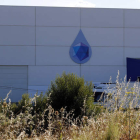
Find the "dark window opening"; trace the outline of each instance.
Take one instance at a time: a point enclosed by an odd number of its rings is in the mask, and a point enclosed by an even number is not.
[[[95,92],[94,101],[95,102],[103,102],[104,100],[104,93],[102,92]]]
[[[139,81],[140,83],[140,76],[137,76],[137,81]]]

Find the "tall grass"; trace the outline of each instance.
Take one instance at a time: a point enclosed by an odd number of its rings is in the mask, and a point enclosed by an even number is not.
[[[61,108],[60,110],[55,110],[47,103],[43,112],[37,114],[36,106],[36,102],[39,97],[35,94],[34,98],[30,98],[30,100],[26,101],[20,112],[16,114],[12,111],[12,106],[10,98],[9,102],[5,102],[8,100],[8,96],[10,92],[8,93],[6,98],[0,103],[1,108],[0,119],[0,139],[20,139],[18,140],[26,139],[30,139],[53,140],[125,140],[140,139],[140,112],[139,108],[140,92],[139,82],[135,82],[132,87],[130,81],[126,83],[126,76],[123,81],[119,79],[119,72],[116,81],[116,87],[111,91],[109,87],[106,91],[105,100],[99,103],[100,108],[101,112],[97,115],[94,110],[91,116],[84,116],[81,118],[73,118],[73,111],[67,112],[65,108]],[[81,109],[84,110],[84,107]]]

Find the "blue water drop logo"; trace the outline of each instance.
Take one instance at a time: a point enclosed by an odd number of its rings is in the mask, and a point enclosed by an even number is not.
[[[82,31],[83,30],[80,30],[76,38],[70,48],[70,49],[69,53],[72,60],[77,63],[80,64],[86,63],[90,58],[92,54],[92,52],[91,48],[84,35]]]

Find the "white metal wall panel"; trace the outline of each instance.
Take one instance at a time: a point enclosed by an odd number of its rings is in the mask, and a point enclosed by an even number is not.
[[[12,102],[16,102],[21,99],[23,93],[27,93],[28,89],[28,85],[27,74],[28,73],[27,70],[27,66],[0,66],[0,98],[4,99],[9,91],[12,90],[11,94],[9,95],[11,96],[9,96],[12,101]]]
[[[28,85],[31,86],[46,86],[50,85],[51,81],[51,80],[55,80],[55,79],[58,73],[59,74],[61,75],[64,71],[67,73],[74,73],[80,76],[80,66],[29,66],[28,69],[28,76],[29,74],[28,81],[29,79]]]
[[[30,25],[34,26],[35,24],[35,7],[28,7],[12,6],[0,6],[0,25]]]
[[[48,47],[50,46],[37,46],[36,49],[36,64],[39,65],[78,65],[78,64],[71,60],[70,56],[69,55],[69,51],[70,47],[64,47],[66,46],[61,47],[55,46]]]
[[[91,46],[113,46],[111,47],[116,46],[123,46],[123,28],[82,28],[82,30],[86,38],[90,45]]]
[[[126,64],[126,59],[127,57],[132,58],[140,58],[140,48],[132,47],[125,47],[125,51],[124,58],[125,66]]]
[[[37,91],[39,95],[41,93],[45,94],[48,89],[48,86],[28,86],[28,92],[30,96],[30,97],[34,97],[34,96],[36,93]]]
[[[0,26],[0,45],[35,45],[35,27],[19,26]]]
[[[103,65],[101,66],[109,65],[113,65],[111,66],[118,65],[123,65],[123,47],[91,47],[92,49],[92,55],[89,61],[83,65]]]
[[[126,46],[136,47],[134,46],[140,47],[140,28],[125,28],[125,46],[128,47]]]
[[[35,46],[0,46],[0,65],[35,65]]]
[[[112,77],[112,82],[115,82],[116,80],[116,79],[118,72],[119,69],[120,73],[120,78],[122,78],[123,79],[126,73],[126,67],[124,66],[82,66],[81,71],[81,75],[85,77],[83,78],[88,81],[101,82],[109,82],[110,76]]]
[[[80,26],[80,9],[78,8],[73,8],[51,7],[37,7],[36,10],[36,25],[39,26]]]
[[[123,27],[123,10],[121,9],[104,9],[98,8],[100,9],[94,8],[81,8],[81,26],[86,27],[110,27],[108,28],[113,27]]]
[[[79,27],[37,27],[36,30],[36,45],[48,45],[63,46],[71,46],[71,45],[76,37],[80,29]]]
[[[125,22],[125,27],[130,27],[130,28],[134,27],[135,28],[139,28],[140,26],[140,17],[139,19],[140,14],[140,10],[138,9],[127,9],[123,11],[125,12],[124,18],[125,20],[124,24]]]

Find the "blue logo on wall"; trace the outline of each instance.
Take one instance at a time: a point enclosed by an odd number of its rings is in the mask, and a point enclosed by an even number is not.
[[[82,31],[80,30],[76,38],[70,48],[70,51],[69,51],[71,59],[75,62],[81,64],[86,63],[90,58],[92,54],[91,48],[86,39]]]

